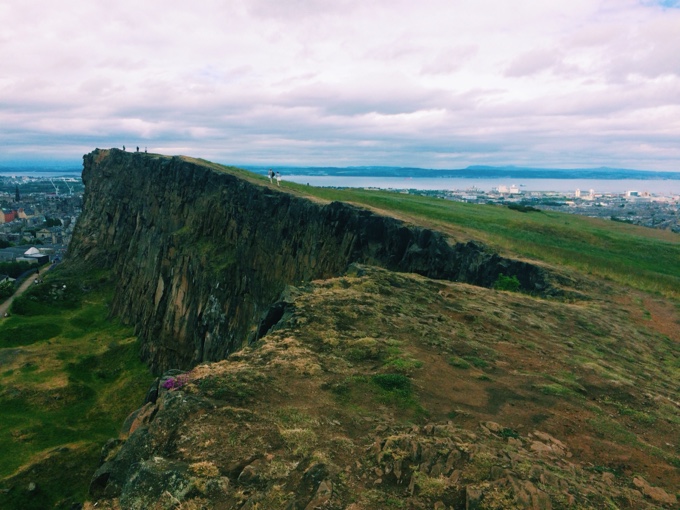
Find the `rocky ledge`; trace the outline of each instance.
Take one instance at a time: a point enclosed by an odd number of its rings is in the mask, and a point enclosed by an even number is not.
[[[339,275],[353,262],[368,263],[392,270],[491,287],[501,274],[516,278],[523,291],[543,296],[561,293],[553,273],[536,265],[499,256],[478,242],[454,243],[438,232],[414,226],[343,203],[320,203],[277,187],[246,172],[187,158],[131,153],[114,149],[94,151],[84,157],[83,179],[86,186],[84,207],[68,252],[70,263],[84,263],[90,267],[110,269],[117,275],[117,287],[111,312],[133,326],[142,343],[142,356],[158,374],[170,368],[188,368],[200,362],[219,360],[257,339],[258,327],[286,285]]]
[[[608,387],[608,379],[591,369],[608,361],[593,354],[588,371],[576,373],[582,389],[557,392],[552,382],[597,339],[587,323],[598,323],[597,310],[575,307],[569,308],[531,297],[354,265],[346,275],[289,289],[281,295],[281,313],[262,338],[222,362],[201,364],[186,372],[173,371],[158,379],[147,395],[147,402],[126,421],[121,439],[111,440],[102,451],[102,463],[91,482],[92,509],[206,508],[271,509],[444,509],[675,508],[678,472],[660,452],[619,443],[596,428],[606,401],[583,405]],[[643,380],[627,389],[632,402],[655,383]],[[570,324],[579,340],[567,346],[560,339],[559,331]],[[619,333],[632,337],[641,333],[633,325],[621,323]],[[543,329],[536,333],[535,323],[541,317]],[[527,339],[537,343],[527,350]],[[550,349],[550,361],[541,354]]]

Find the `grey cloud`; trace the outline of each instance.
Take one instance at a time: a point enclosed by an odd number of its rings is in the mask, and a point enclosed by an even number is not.
[[[505,76],[514,77],[518,77],[529,76],[558,67],[562,64],[562,55],[558,52],[551,50],[540,49],[525,53],[514,60],[510,64],[505,70]]]
[[[424,5],[405,2],[233,0],[206,0],[190,6],[176,0],[120,1],[107,8],[65,0],[65,4],[14,3],[0,40],[4,68],[0,80],[0,135],[5,153],[75,152],[75,158],[97,146],[142,145],[230,162],[297,162],[303,164],[408,164],[444,166],[472,162],[495,164],[558,164],[571,161],[616,166],[618,161],[641,161],[640,168],[672,167],[673,142],[680,134],[676,118],[680,94],[680,39],[676,35],[679,12],[617,0],[592,5],[584,0],[562,6],[569,16],[551,21],[555,33],[528,21],[499,0],[484,0],[484,11],[498,7],[504,15],[490,20],[477,4],[453,4],[444,0],[426,0]],[[516,9],[525,13],[558,12],[558,8],[538,8],[527,0]],[[643,161],[640,145],[650,147]]]
[[[287,21],[298,21],[304,18],[319,16],[330,16],[340,13],[346,13],[358,3],[353,0],[288,0],[284,2],[277,0],[249,0],[247,7],[248,11],[256,17],[280,19]]]
[[[440,89],[415,88],[407,84],[403,86],[395,82],[388,91],[381,87],[377,87],[367,90],[356,86],[349,89],[322,84],[317,84],[299,88],[279,96],[277,104],[289,107],[294,106],[312,107],[325,115],[353,116],[374,113],[388,115],[408,114],[421,110],[446,107],[451,101],[451,93]]]
[[[680,76],[680,40],[677,36],[667,33],[657,36],[653,43],[631,49],[631,51],[616,55],[612,59],[610,69],[610,76],[617,81],[624,81],[637,74],[649,78],[655,78],[666,75]],[[676,32],[680,26],[680,22],[674,28]]]
[[[453,47],[440,51],[429,60],[421,69],[422,74],[447,74],[452,73],[459,69],[464,62],[473,57],[478,50],[478,46],[468,45],[461,45],[463,46]]]

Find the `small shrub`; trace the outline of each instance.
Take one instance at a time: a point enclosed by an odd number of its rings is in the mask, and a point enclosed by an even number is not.
[[[316,422],[318,421],[305,412],[293,407],[285,407],[277,410],[275,413],[279,423],[288,428],[307,426],[318,423]]]
[[[532,206],[521,204],[512,203],[507,205],[508,209],[514,210],[516,211],[525,213],[530,212],[540,212],[540,209],[538,209]]]
[[[502,273],[499,273],[498,277],[493,286],[494,289],[499,290],[517,292],[520,288],[520,283],[517,277],[513,275],[511,276],[506,276]]]
[[[448,360],[448,363],[453,366],[457,368],[464,369],[469,369],[471,366],[471,364],[465,360],[459,357],[455,356],[451,356]]]
[[[352,388],[350,379],[346,379],[334,384],[328,384],[322,387],[331,391],[338,399],[343,400],[347,400],[351,395]]]
[[[306,428],[294,428],[292,429],[285,429],[280,431],[282,437],[288,449],[295,455],[301,455],[303,456],[309,454],[317,444],[317,437],[313,430]]]
[[[509,428],[503,428],[500,432],[500,436],[504,438],[515,438],[515,439],[519,438],[519,434],[514,430]]]
[[[384,390],[392,392],[396,391],[411,394],[411,379],[401,374],[391,373],[389,374],[376,374],[371,377],[372,382]]]
[[[348,342],[345,353],[346,357],[351,361],[356,362],[381,360],[384,356],[384,346],[374,338],[368,337]]]
[[[575,392],[567,387],[557,383],[551,383],[553,384],[540,385],[536,386],[543,394],[553,396],[561,397],[578,396]]]
[[[13,283],[9,281],[7,281],[0,284],[0,300],[2,300],[6,299],[12,295],[13,295],[15,289]]]
[[[384,366],[386,368],[405,375],[410,375],[416,370],[423,367],[424,363],[422,361],[409,358],[396,358],[387,362]]]
[[[463,359],[473,365],[474,367],[479,368],[486,368],[490,365],[489,364],[488,362],[480,358],[473,356],[464,356]]]
[[[202,461],[191,464],[189,467],[192,472],[197,476],[205,478],[214,478],[220,475],[219,469],[211,462],[207,461]]]
[[[442,476],[438,477],[431,477],[424,473],[419,471],[414,472],[415,484],[418,488],[419,492],[418,492],[421,497],[434,499],[439,498],[446,492],[450,485],[450,482],[448,478]]]

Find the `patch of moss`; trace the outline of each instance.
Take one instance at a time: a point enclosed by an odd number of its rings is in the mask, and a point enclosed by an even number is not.
[[[31,508],[69,508],[85,499],[90,478],[96,468],[102,444],[109,438],[117,435],[120,424],[130,412],[139,406],[153,377],[138,358],[138,346],[129,329],[114,321],[107,321],[104,328],[100,319],[108,313],[106,304],[110,295],[106,278],[100,280],[100,275],[53,270],[45,276],[45,282],[28,292],[23,315],[16,314],[0,323],[0,354],[7,353],[5,359],[14,365],[0,375],[0,451],[0,489],[15,487],[10,492],[0,491],[0,508],[11,510]],[[30,348],[12,351],[2,349],[11,345],[30,345]],[[30,482],[36,483],[37,489],[28,493],[27,488]],[[52,292],[65,286],[74,292]],[[29,466],[19,474],[13,474],[20,466]],[[93,338],[90,326],[97,328],[97,338]]]
[[[464,369],[469,369],[472,365],[467,361],[459,357],[455,356],[450,356],[447,361],[450,365],[457,368]]]
[[[213,398],[241,405],[249,401],[256,393],[262,389],[263,383],[267,380],[264,375],[253,370],[241,370],[214,376],[210,376],[200,379],[198,385],[202,392]]]
[[[53,320],[35,320],[27,321],[17,317],[11,317],[0,330],[0,348],[5,348],[30,345],[42,341],[51,339],[59,335],[63,329],[59,321]]]

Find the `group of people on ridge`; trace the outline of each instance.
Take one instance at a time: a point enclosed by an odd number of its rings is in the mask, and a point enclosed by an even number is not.
[[[275,172],[271,169],[269,169],[268,174],[269,179],[272,184],[275,176],[277,183],[280,187],[281,178],[281,175],[279,171]]]

